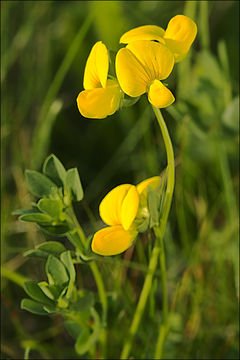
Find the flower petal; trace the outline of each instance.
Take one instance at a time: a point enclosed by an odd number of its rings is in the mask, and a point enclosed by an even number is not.
[[[161,177],[159,176],[156,176],[146,179],[138,184],[136,187],[139,194],[142,194],[146,190],[148,186],[150,186],[154,189],[157,189],[158,185],[159,186],[161,179]]]
[[[99,212],[102,219],[106,224],[110,225],[114,225],[121,224],[121,209],[123,201],[129,190],[134,185],[127,184],[123,184],[116,187],[109,192],[104,198],[101,202],[99,208]]]
[[[175,63],[181,61],[186,55],[197,34],[197,27],[194,21],[188,17],[181,15],[177,15],[170,20],[167,27],[166,31],[164,35],[164,39],[167,45],[174,55],[175,59]]]
[[[172,104],[175,100],[174,96],[173,95],[169,89],[165,86],[158,80],[154,80],[150,86],[148,94],[148,99],[151,104],[158,108],[163,108],[168,106]]]
[[[119,83],[122,89],[126,94],[130,96],[135,97],[139,96],[145,93],[147,89],[147,85],[149,81],[149,77],[147,73],[142,65],[137,59],[131,51],[126,48],[121,48],[118,52],[116,56],[116,72]]]
[[[142,65],[147,73],[151,82],[155,79],[161,80],[167,78],[171,72],[173,68],[174,64],[174,59],[173,55],[169,49],[164,45],[156,42],[145,40],[135,41],[128,44],[126,48],[130,50],[134,54],[138,60]]]
[[[105,45],[99,40],[92,48],[86,63],[84,75],[83,85],[85,90],[101,87],[105,87],[107,82],[107,78],[109,66],[109,58],[107,49]]]
[[[121,253],[128,249],[137,235],[137,232],[125,231],[121,225],[116,225],[114,226],[106,227],[96,232],[93,238],[91,248],[92,246],[92,251],[98,254],[107,256],[112,255],[116,255]]]
[[[137,214],[138,209],[139,205],[139,195],[135,186],[132,185],[129,189],[123,201],[121,208],[121,223],[124,229],[125,230],[129,230]]]
[[[130,30],[129,32],[124,33],[120,39],[120,43],[127,44],[133,41],[140,40],[157,40],[162,43],[165,43],[163,39],[164,34],[165,30],[158,26],[154,25],[145,25]]]
[[[96,118],[100,119],[105,117],[114,113],[118,110],[120,102],[122,96],[122,92],[116,80],[108,80],[106,88],[99,88],[82,91],[77,98],[77,102],[78,108],[80,112],[84,117],[91,118]]]

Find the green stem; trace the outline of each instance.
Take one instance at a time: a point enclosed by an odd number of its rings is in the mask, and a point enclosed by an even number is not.
[[[152,280],[157,266],[158,258],[160,252],[160,248],[158,242],[156,242],[151,257],[149,264],[148,271],[138,303],[134,316],[130,329],[129,334],[123,348],[121,355],[121,359],[127,359],[131,350],[133,338],[137,331],[147,300],[147,299],[149,295],[152,284]]]
[[[170,208],[174,186],[174,176],[175,172],[174,161],[174,155],[171,140],[168,131],[161,113],[159,109],[153,107],[156,116],[161,129],[167,153],[168,169],[168,179],[166,191],[166,198],[164,206],[163,216],[161,220],[159,228],[154,229],[156,237],[155,245],[150,259],[147,276],[146,276],[143,287],[132,322],[129,333],[121,354],[121,359],[127,359],[131,351],[133,339],[136,333],[143,314],[144,309],[151,289],[153,276],[156,270],[159,256],[160,258],[161,278],[162,282],[163,302],[163,322],[161,325],[160,332],[156,348],[155,357],[162,353],[163,344],[166,336],[167,330],[168,308],[166,275],[165,254],[163,244],[163,237]]]
[[[172,144],[166,125],[160,110],[153,106],[153,109],[158,121],[161,130],[165,145],[167,154],[168,172],[168,178],[166,192],[166,198],[164,206],[163,214],[159,228],[155,229],[154,228],[157,239],[160,243],[161,250],[160,253],[160,264],[161,276],[162,288],[163,310],[163,319],[160,325],[159,334],[157,341],[155,352],[155,359],[161,359],[163,348],[164,343],[168,330],[168,306],[167,283],[165,256],[163,238],[168,217],[172,200],[173,192],[174,189],[175,173],[174,156]]]
[[[76,250],[82,251],[82,247],[86,248],[87,240],[84,232],[76,217],[75,213],[71,205],[68,209],[68,214],[72,221],[73,228],[68,234],[68,238],[76,248]],[[97,287],[100,300],[102,306],[103,314],[103,323],[107,322],[106,321],[107,315],[107,307],[108,309],[107,298],[105,288],[101,274],[96,263],[94,262],[90,262],[89,265],[93,274]],[[100,339],[101,343],[101,358],[104,360],[106,353],[107,332],[105,328],[102,331]]]
[[[84,248],[86,246],[87,242],[84,232],[77,219],[74,211],[72,207],[70,207],[69,210],[69,214],[72,220],[74,225],[74,230],[73,228],[71,232],[69,232],[69,239],[77,249],[81,251],[82,249],[83,248],[79,245],[81,244]],[[102,305],[103,311],[103,315],[104,320],[106,320],[107,310],[107,298],[103,281],[97,265],[95,262],[90,262],[89,265],[94,276],[95,280],[98,290],[100,300]],[[80,240],[79,244],[76,240],[76,236],[72,236],[74,231],[78,234]]]

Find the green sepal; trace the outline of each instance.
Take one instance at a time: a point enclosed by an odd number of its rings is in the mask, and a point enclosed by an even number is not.
[[[57,192],[57,188],[55,184],[46,176],[37,171],[33,170],[26,170],[25,173],[26,182],[29,190],[32,194],[38,197],[47,197],[56,196]]]
[[[62,262],[56,257],[51,255],[49,255],[49,256],[46,263],[46,273],[48,277],[49,281],[49,284],[55,284],[61,286],[69,281],[69,277],[67,273],[66,269]]]
[[[53,154],[52,154],[48,156],[43,165],[43,173],[51,179],[57,186],[61,186],[64,187],[66,179],[66,171],[63,165],[57,157]]]
[[[140,98],[140,96],[136,97],[131,97],[125,94],[124,93],[124,98],[121,99],[120,107],[129,107],[137,103],[137,102]]]
[[[66,180],[66,185],[67,187],[70,191],[72,200],[75,201],[80,201],[82,200],[84,195],[80,179],[79,174],[77,168],[72,168],[67,171]]]
[[[48,313],[45,309],[44,311],[44,305],[41,304],[34,301],[30,299],[25,299],[27,298],[23,299],[22,299],[20,307],[22,308],[20,309],[26,310],[34,314],[41,315],[48,315]]]
[[[149,218],[145,218],[140,224],[139,226],[138,224],[137,231],[141,233],[142,233],[146,231],[148,229],[149,225]]]
[[[58,221],[60,217],[61,213],[63,209],[63,205],[61,201],[57,199],[53,199],[43,198],[38,201],[37,205],[40,211],[50,216],[54,219]]]
[[[24,289],[25,291],[32,299],[44,304],[53,305],[53,304],[52,300],[48,299],[50,298],[46,296],[40,287],[39,287],[37,282],[33,281],[26,281],[24,284]]]
[[[20,216],[19,219],[20,221],[27,222],[33,222],[43,224],[48,224],[52,223],[52,219],[53,220],[49,215],[38,212],[34,212],[26,214]]]

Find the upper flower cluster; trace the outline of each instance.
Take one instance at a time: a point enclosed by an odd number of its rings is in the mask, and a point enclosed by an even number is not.
[[[120,43],[127,45],[119,50],[116,56],[115,63],[115,74],[111,75],[109,72],[109,65],[110,59],[108,51],[105,45],[100,41],[94,45],[87,60],[85,69],[83,85],[85,90],[78,95],[77,102],[80,113],[84,116],[90,118],[103,118],[116,112],[121,104],[124,97],[124,93],[131,97],[137,97],[147,92],[149,102],[156,107],[161,108],[167,107],[173,103],[175,99],[170,90],[161,82],[171,74],[175,62],[183,60],[187,54],[196,36],[197,31],[197,27],[193,20],[183,15],[177,15],[170,20],[166,30],[158,26],[152,25],[141,26],[124,33],[120,39]]]

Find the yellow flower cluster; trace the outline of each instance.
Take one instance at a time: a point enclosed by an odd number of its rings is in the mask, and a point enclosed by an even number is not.
[[[77,98],[77,104],[80,112],[84,117],[93,118],[103,118],[116,112],[121,105],[121,101],[124,97],[124,93],[131,97],[137,97],[147,92],[149,102],[156,107],[161,108],[167,107],[173,103],[175,99],[171,92],[161,81],[167,78],[172,71],[175,62],[183,60],[187,54],[196,36],[197,31],[197,27],[193,20],[183,15],[177,15],[170,20],[166,30],[158,26],[152,25],[141,26],[127,32],[121,37],[120,42],[127,45],[119,50],[116,56],[115,67],[116,77],[109,75],[109,55],[106,46],[100,41],[95,44],[92,49],[88,58],[85,69],[83,85],[85,90],[80,93]]]

